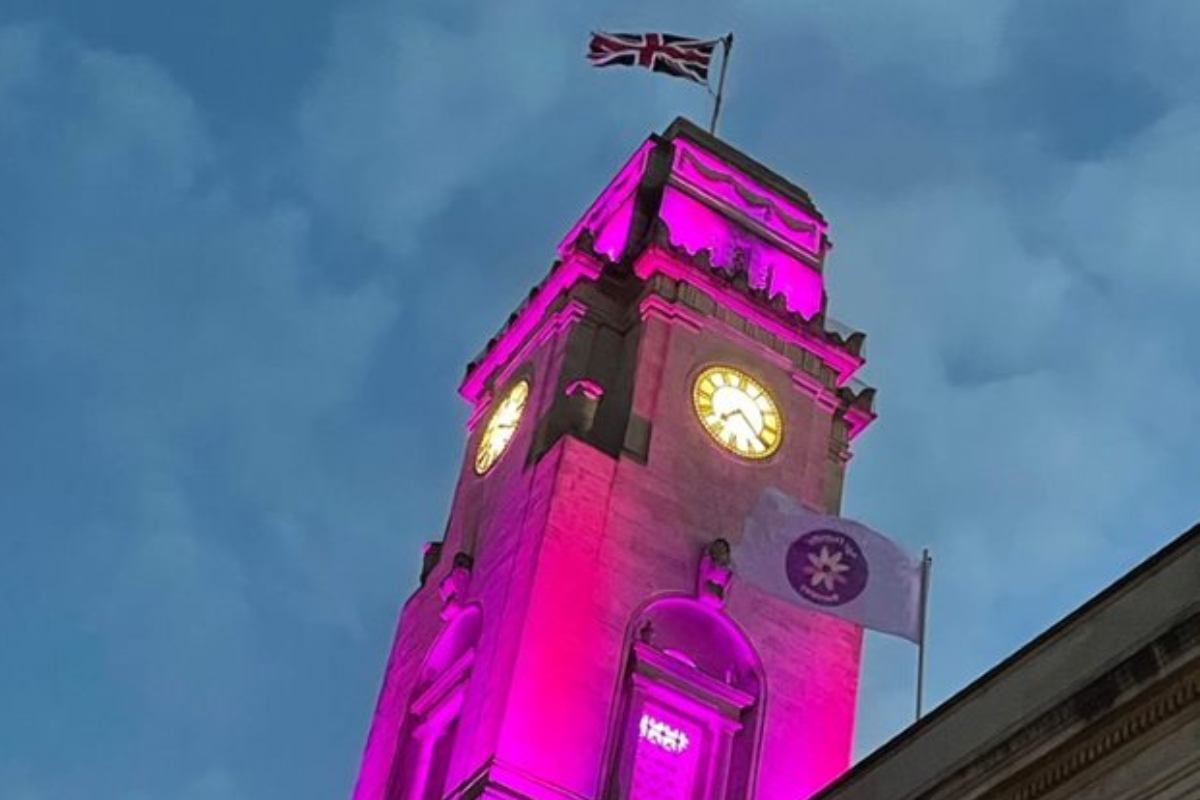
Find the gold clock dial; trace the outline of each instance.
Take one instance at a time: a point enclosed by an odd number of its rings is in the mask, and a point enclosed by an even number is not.
[[[762,385],[742,371],[729,366],[715,366],[706,369],[697,377],[693,389],[693,406],[699,420],[712,439],[724,448],[742,457],[753,459],[767,458],[778,449],[782,436],[782,419],[775,401]]]
[[[491,468],[506,450],[512,439],[522,418],[530,391],[530,383],[526,380],[521,380],[512,386],[500,401],[487,422],[480,440],[474,464],[474,469],[477,475],[483,475]]]

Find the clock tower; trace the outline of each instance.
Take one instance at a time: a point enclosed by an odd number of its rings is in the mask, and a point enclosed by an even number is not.
[[[459,392],[472,407],[460,477],[443,541],[427,545],[420,586],[402,610],[356,789],[357,800],[435,800],[484,796],[544,800],[804,800],[846,769],[850,761],[863,632],[851,623],[799,609],[738,581],[727,556],[751,508],[766,487],[777,487],[821,511],[838,512],[850,441],[873,419],[872,390],[851,387],[862,360],[863,334],[839,330],[827,319],[823,272],[830,245],[826,222],[806,192],[684,119],[641,144],[559,245],[555,264],[468,368]]]

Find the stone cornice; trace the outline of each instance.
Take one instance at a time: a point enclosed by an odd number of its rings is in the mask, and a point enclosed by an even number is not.
[[[754,317],[757,323],[819,357],[836,372],[835,386],[829,387],[848,410],[846,420],[855,434],[872,419],[870,392],[841,391],[862,365],[865,336],[860,332],[844,332],[826,325],[822,265],[829,245],[826,222],[806,192],[684,120],[677,120],[663,137],[653,136],[639,147],[559,245],[560,260],[468,367],[459,392],[478,409],[507,362],[523,347],[555,302],[581,281],[597,281],[603,274],[626,275],[632,266],[661,263],[656,257],[662,253],[698,284],[712,283],[706,290],[721,303],[733,306],[730,316]]]
[[[550,273],[542,283],[532,289],[525,301],[510,316],[503,327],[487,344],[482,352],[468,364],[465,376],[459,390],[468,401],[478,405],[495,374],[505,368],[513,359],[515,353],[536,333],[540,324],[550,316],[555,302],[581,280],[595,281],[609,262],[593,253],[579,248],[564,260],[555,262]],[[589,240],[586,230],[581,238]]]
[[[534,797],[549,800],[591,800],[567,788],[544,780],[522,768],[491,756],[479,769],[446,795],[447,800],[473,800],[480,797],[510,798],[514,800],[527,800]]]
[[[832,383],[819,369],[808,369],[825,385],[826,407],[846,415],[852,439],[875,418],[873,408],[874,388],[853,389],[846,385],[865,361],[861,354],[866,336],[859,331],[845,336],[826,326],[823,314],[808,319],[786,309],[782,296],[769,297],[766,290],[751,286],[745,271],[733,266],[714,264],[706,251],[693,254],[671,244],[665,225],[660,225],[653,242],[639,259],[639,274],[648,279],[663,268],[664,258],[680,267],[670,271],[673,278],[695,284],[709,295],[717,294],[727,301],[738,299],[740,313],[716,303],[712,312],[727,324],[795,360],[803,360],[803,355],[786,352],[786,346],[805,352],[833,371]],[[590,234],[584,229],[563,261],[556,262],[547,278],[530,292],[527,298],[469,366],[459,392],[481,410],[489,383],[511,363],[518,351],[524,352],[539,326],[538,321],[552,315],[557,300],[581,280],[595,281],[604,270],[616,268],[612,262],[594,250]]]
[[[812,397],[819,406],[846,422],[849,438],[853,438],[875,419],[873,404],[875,393],[874,388],[843,386],[838,383],[846,373],[837,371],[840,365],[844,370],[862,361],[845,362],[845,351],[838,350],[831,339],[816,339],[798,332],[791,335],[775,326],[767,328],[757,319],[738,313],[710,296],[702,283],[683,275],[675,275],[648,269],[646,293],[639,306],[642,317],[656,316],[695,331],[708,327],[739,339],[747,346],[755,348],[790,372],[794,387]]]
[[[1028,768],[1007,784],[986,795],[989,800],[1038,800],[1084,772],[1095,764],[1189,710],[1200,709],[1200,661],[1189,670],[1159,686],[1145,697],[1128,707],[1116,709],[1103,724],[1088,727],[1086,735],[1077,737]]]
[[[838,348],[842,349],[855,358],[860,358],[865,340],[865,334],[857,331],[845,336],[826,326],[824,313],[817,313],[808,319],[799,313],[788,310],[785,299],[781,293],[771,296],[766,288],[751,286],[750,277],[744,264],[736,263],[718,263],[710,250],[691,252],[672,241],[671,234],[666,222],[658,220],[653,233],[653,245],[669,254],[674,258],[693,267],[699,272],[707,274],[732,290],[752,301],[766,314],[774,318],[782,325],[820,339]]]
[[[985,798],[989,800],[1036,800],[1123,746],[1200,701],[1200,613],[1180,623],[982,753],[977,754],[921,796],[931,798]]]
[[[736,175],[712,163],[704,164],[699,153],[681,146],[676,152],[676,170],[669,178],[670,183],[733,220],[748,230],[784,249],[807,265],[819,271],[823,270],[823,252],[825,241],[825,225],[809,219],[801,212],[787,207],[783,201],[747,184]]]

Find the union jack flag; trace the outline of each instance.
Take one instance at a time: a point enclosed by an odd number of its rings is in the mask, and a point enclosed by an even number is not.
[[[703,40],[663,33],[638,34],[593,32],[589,47],[588,58],[596,68],[616,65],[639,66],[707,85],[709,68],[715,48],[720,40]]]

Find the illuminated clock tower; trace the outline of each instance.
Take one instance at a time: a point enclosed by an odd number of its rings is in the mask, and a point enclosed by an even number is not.
[[[850,441],[873,419],[871,390],[850,388],[862,361],[863,334],[836,331],[826,319],[823,267],[830,245],[825,221],[806,192],[682,118],[641,145],[559,245],[556,263],[467,370],[460,392],[473,408],[457,490],[443,542],[427,545],[421,586],[404,606],[355,790],[357,800],[433,800],[482,796],[547,800],[804,800],[848,767],[851,757],[862,635],[854,624],[795,608],[740,582],[727,560],[748,513],[766,487],[777,487],[822,511],[838,511]]]

